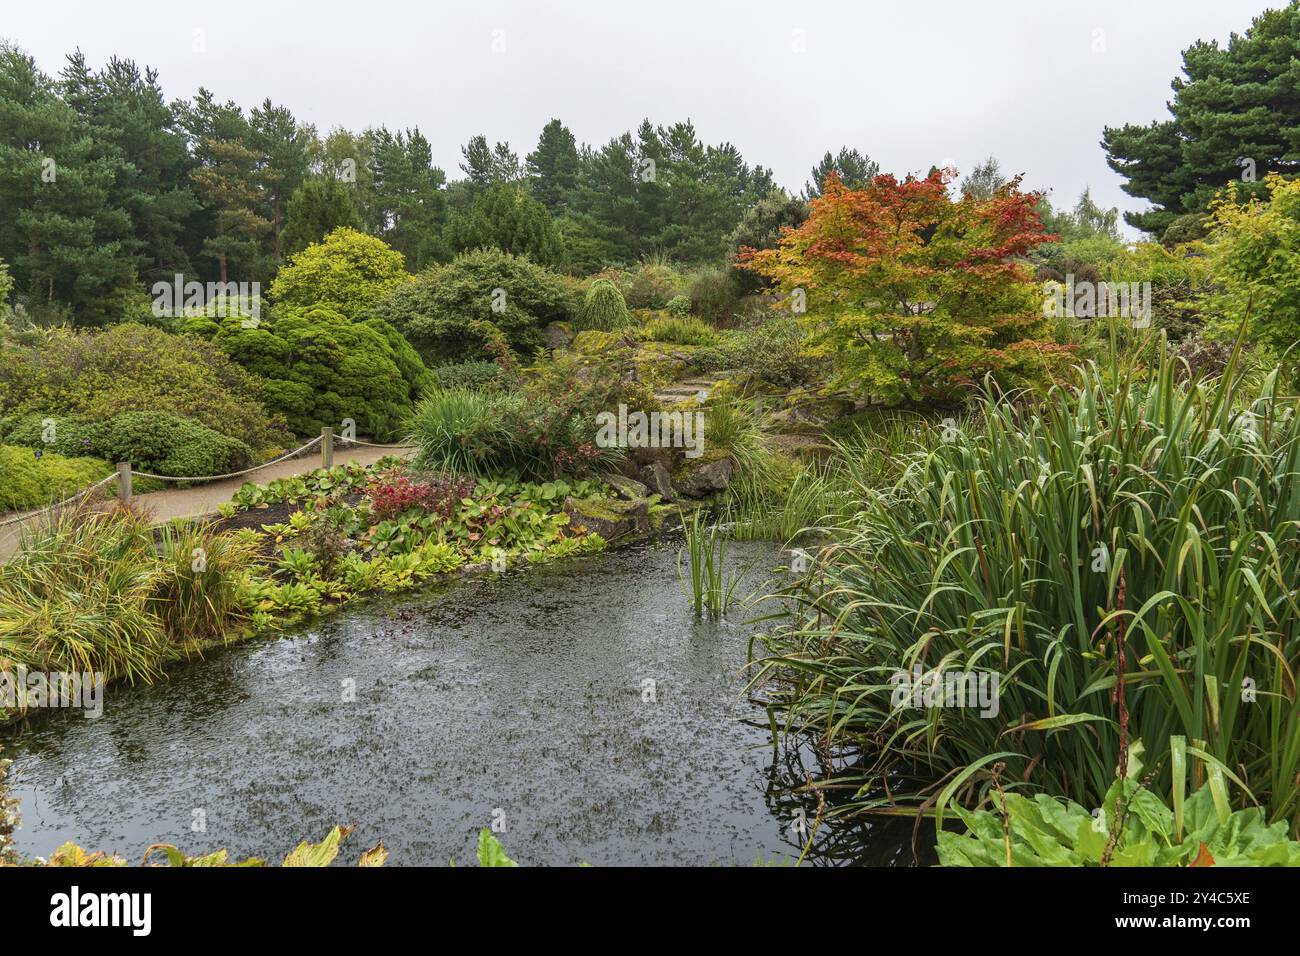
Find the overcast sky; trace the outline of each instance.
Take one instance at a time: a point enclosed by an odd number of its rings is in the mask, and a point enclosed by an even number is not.
[[[1069,205],[1086,184],[1101,203],[1132,210],[1142,205],[1123,194],[1098,145],[1104,126],[1163,118],[1182,50],[1198,38],[1225,40],[1278,0],[1078,0],[949,0],[836,3],[698,0],[616,2],[315,0],[311,3],[155,0],[8,0],[0,24],[0,34],[28,50],[47,73],[61,70],[65,54],[80,46],[94,66],[115,54],[158,68],[168,97],[190,97],[201,85],[248,108],[268,97],[320,128],[419,127],[432,143],[435,161],[455,178],[461,144],[478,132],[528,153],[547,119],[560,117],[580,141],[599,145],[647,117],[659,125],[690,117],[705,143],[733,142],[749,162],[772,167],[779,184],[798,192],[820,154],[845,144],[863,150],[892,172],[922,171],[947,160],[964,172],[990,152],[1034,188],[1050,188],[1056,205]]]

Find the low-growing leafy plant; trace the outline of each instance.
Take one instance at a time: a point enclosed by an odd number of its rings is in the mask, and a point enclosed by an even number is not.
[[[1230,809],[1221,776],[1211,778],[1176,809],[1131,777],[1114,781],[1098,810],[1090,811],[1075,802],[1040,793],[1030,797],[1011,792],[991,796],[995,810],[954,810],[966,828],[964,835],[941,829],[938,834],[938,857],[943,866],[1140,866],[1144,867],[1269,866],[1300,867],[1300,842],[1290,839],[1285,821],[1269,824],[1262,808]]]

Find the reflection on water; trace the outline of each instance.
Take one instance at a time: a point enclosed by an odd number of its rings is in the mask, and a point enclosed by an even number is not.
[[[523,864],[639,865],[737,863],[797,857],[803,845],[795,821],[802,810],[810,831],[818,807],[796,753],[774,760],[763,712],[741,697],[749,628],[739,615],[726,622],[696,621],[680,589],[675,543],[655,543],[365,605],[281,639],[236,647],[184,668],[156,686],[110,690],[101,720],[57,714],[10,742],[11,778],[24,818],[15,840],[20,853],[46,855],[66,839],[135,859],[153,842],[172,842],[192,852],[226,846],[236,855],[278,859],[302,838],[318,839],[335,823],[356,823],[351,853],[383,839],[395,864],[440,864],[472,856],[477,830],[497,820],[506,850]],[[911,822],[831,818],[818,827],[808,864],[911,865]],[[754,566],[746,586],[758,589],[780,556],[769,545],[736,544],[731,551]]]

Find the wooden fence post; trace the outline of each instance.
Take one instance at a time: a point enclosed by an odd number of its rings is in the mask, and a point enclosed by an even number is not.
[[[117,495],[121,503],[127,504],[131,501],[132,485],[132,467],[130,462],[118,462],[117,467]]]
[[[333,466],[334,436],[334,431],[332,427],[323,427],[321,434],[321,448],[322,466],[327,469]]]

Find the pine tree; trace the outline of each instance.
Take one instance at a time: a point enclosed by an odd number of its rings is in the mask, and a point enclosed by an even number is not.
[[[1266,195],[1264,180],[1268,171],[1290,176],[1300,174],[1300,98],[1296,92],[1295,64],[1300,55],[1300,2],[1291,2],[1285,9],[1265,11],[1244,34],[1233,34],[1224,48],[1215,41],[1198,41],[1183,52],[1183,76],[1173,79],[1174,98],[1168,105],[1173,118],[1144,126],[1133,124],[1105,128],[1102,142],[1110,167],[1128,180],[1122,188],[1130,195],[1150,201],[1154,209],[1124,215],[1129,224],[1157,236],[1182,214],[1203,213],[1215,194],[1230,184],[1239,199]]]
[[[448,258],[441,236],[446,221],[447,205],[444,189],[446,178],[442,169],[433,165],[431,145],[418,128],[395,134],[383,127],[366,133],[373,184],[376,220],[371,226],[372,231],[405,256],[408,267],[417,271],[434,262]]]
[[[59,85],[63,99],[72,107],[93,142],[94,155],[117,166],[107,205],[124,210],[132,222],[132,236],[122,244],[143,284],[191,271],[190,219],[199,208],[189,177],[191,166],[186,136],[174,108],[166,102],[154,70],[141,71],[134,62],[113,57],[98,73],[90,68],[80,51],[70,55]]]
[[[14,280],[30,310],[69,308],[71,322],[81,324],[103,322],[121,307],[116,299],[133,286],[131,219],[123,209],[112,204],[112,187],[123,166],[120,156],[98,149],[74,110],[58,98],[55,82],[37,69],[33,59],[9,44],[0,43],[0,209],[0,258],[12,263]]]
[[[836,173],[843,185],[852,190],[860,189],[867,185],[879,172],[879,164],[856,149],[844,146],[834,156],[829,150],[811,171],[812,179],[805,184],[804,199],[820,198],[826,176],[832,172]]]
[[[337,228],[344,227],[361,230],[361,223],[349,185],[331,176],[315,176],[307,179],[293,194],[287,206],[287,222],[281,235],[282,255],[287,258],[317,242]]]
[[[534,262],[545,265],[556,265],[562,257],[562,244],[554,223],[545,207],[517,185],[502,182],[492,184],[479,194],[469,212],[454,215],[447,226],[447,242],[453,253],[487,247],[494,247],[516,256],[526,255]]]
[[[567,198],[576,186],[579,166],[579,155],[574,135],[557,119],[553,119],[542,129],[536,149],[527,155],[526,163],[532,195],[554,214],[563,210]]]
[[[272,222],[263,214],[264,202],[259,186],[260,154],[250,144],[253,133],[241,109],[231,102],[219,105],[208,90],[201,87],[195,101],[183,107],[186,126],[192,138],[192,149],[196,164],[190,175],[207,221],[207,232],[200,252],[216,262],[220,282],[227,282],[232,275],[238,275],[238,281],[262,281],[269,276],[273,263],[261,244],[273,232]]]
[[[266,251],[278,263],[283,257],[281,233],[284,227],[289,199],[303,182],[309,167],[308,144],[316,138],[314,128],[300,126],[287,108],[275,106],[267,98],[261,106],[252,110],[249,119],[249,145],[258,153],[257,182],[261,197],[259,212],[271,225],[272,246]]]

